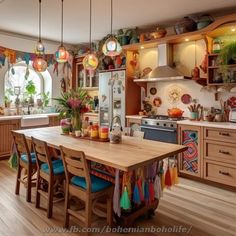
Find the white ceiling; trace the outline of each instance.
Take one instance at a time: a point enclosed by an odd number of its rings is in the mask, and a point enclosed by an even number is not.
[[[122,28],[157,24],[158,23],[180,18],[188,14],[210,11],[219,10],[223,8],[236,7],[236,0],[150,0],[114,0],[114,30]],[[7,31],[14,32],[31,36],[37,36],[38,32],[38,0],[5,0],[1,3],[2,0],[0,0],[0,29]],[[65,23],[64,36],[65,42],[72,44],[76,44],[88,41],[89,11],[89,0],[64,0],[65,16]],[[43,38],[58,41],[60,40],[60,0],[42,0],[42,12],[43,16],[42,29],[42,34]],[[93,6],[93,39],[98,40],[110,32],[110,0],[92,0]]]

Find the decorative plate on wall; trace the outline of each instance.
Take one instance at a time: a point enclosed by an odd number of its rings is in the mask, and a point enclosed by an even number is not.
[[[153,105],[156,107],[160,107],[162,103],[162,101],[160,97],[155,97],[153,100]]]
[[[186,105],[191,103],[192,102],[192,98],[191,95],[187,94],[183,94],[181,97],[181,100],[183,104],[187,104]]]
[[[180,101],[182,94],[182,89],[179,87],[175,85],[171,86],[168,90],[168,93],[167,94],[169,102],[172,104],[178,103]]]
[[[158,90],[154,87],[150,88],[150,94],[152,95],[156,95],[157,91]]]
[[[232,97],[234,96],[230,97],[227,101],[228,106],[230,106],[232,108],[236,108],[236,97]]]

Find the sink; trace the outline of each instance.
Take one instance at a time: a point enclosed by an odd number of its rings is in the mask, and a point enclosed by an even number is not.
[[[31,127],[44,126],[49,125],[49,119],[47,115],[45,114],[36,114],[32,115],[26,115],[22,116],[21,122],[21,126],[22,128]]]

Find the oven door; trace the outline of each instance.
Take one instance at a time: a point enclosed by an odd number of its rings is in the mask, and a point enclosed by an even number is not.
[[[162,142],[173,143],[177,143],[177,129],[175,128],[160,127],[156,127],[145,125],[141,125],[141,131],[144,132],[144,139],[153,140]]]

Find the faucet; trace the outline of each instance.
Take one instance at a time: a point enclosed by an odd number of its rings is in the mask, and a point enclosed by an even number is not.
[[[30,107],[34,107],[33,106],[32,104],[28,104],[27,108],[28,110],[27,109],[27,114],[30,115]]]

